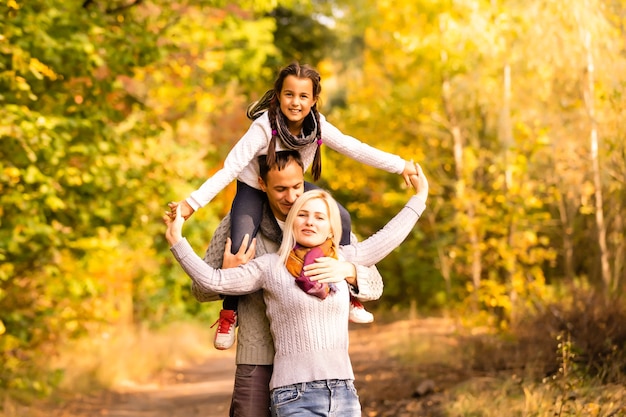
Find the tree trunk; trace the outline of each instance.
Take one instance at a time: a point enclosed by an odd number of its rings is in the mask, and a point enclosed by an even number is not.
[[[472,281],[474,289],[475,303],[478,301],[477,292],[481,285],[482,265],[482,257],[479,245],[478,234],[476,228],[476,220],[474,202],[466,196],[465,187],[463,152],[463,138],[460,126],[450,100],[450,87],[448,78],[444,78],[442,84],[442,97],[443,107],[449,124],[449,128],[453,139],[453,150],[455,163],[456,183],[456,197],[459,204],[463,206],[468,219],[468,228],[467,232],[471,250],[471,269]]]
[[[610,292],[613,286],[609,262],[608,250],[606,240],[606,226],[604,218],[602,186],[600,172],[600,166],[598,153],[599,143],[595,113],[594,96],[595,92],[594,87],[594,64],[591,49],[591,35],[588,30],[584,32],[584,45],[587,57],[587,64],[586,68],[587,82],[584,96],[586,109],[590,120],[590,145],[593,179],[595,190],[594,194],[595,198],[595,218],[598,235],[598,244],[600,252],[601,276],[606,292]]]

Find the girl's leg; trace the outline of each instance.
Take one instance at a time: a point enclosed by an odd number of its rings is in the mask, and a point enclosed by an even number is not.
[[[263,211],[263,202],[265,198],[265,193],[261,190],[256,189],[242,182],[237,181],[237,191],[231,207],[230,220],[231,218],[231,238],[232,242],[231,253],[236,254],[240,249],[244,235],[248,233],[251,242],[252,238],[256,236],[262,219]]]
[[[339,210],[341,219],[342,227],[342,237],[340,243],[341,246],[350,244],[351,226],[351,221],[350,214],[341,204],[337,203]],[[307,191],[321,188],[313,184],[305,181],[304,190]]]

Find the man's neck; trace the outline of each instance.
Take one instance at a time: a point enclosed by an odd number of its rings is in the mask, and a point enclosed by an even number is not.
[[[281,220],[277,217],[275,217],[277,223],[281,230],[284,232],[285,221]]]

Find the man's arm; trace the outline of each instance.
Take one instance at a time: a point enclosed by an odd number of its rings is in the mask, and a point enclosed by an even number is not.
[[[317,258],[314,263],[304,267],[305,274],[313,280],[317,280],[328,283],[341,281],[345,279],[350,285],[351,293],[361,301],[368,301],[375,300],[381,297],[383,290],[383,281],[381,276],[375,265],[368,267],[327,257]],[[356,236],[351,233],[351,247],[357,243]]]
[[[356,285],[350,285],[350,291],[355,297],[361,301],[370,301],[379,299],[382,295],[384,286],[382,277],[379,272],[376,266],[367,267],[360,265],[355,265],[357,270]]]

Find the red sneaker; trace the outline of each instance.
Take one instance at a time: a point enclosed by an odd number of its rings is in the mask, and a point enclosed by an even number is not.
[[[218,325],[214,341],[214,345],[216,349],[223,350],[229,349],[234,344],[235,338],[235,330],[237,322],[237,313],[233,310],[221,310],[219,318],[211,327]]]

